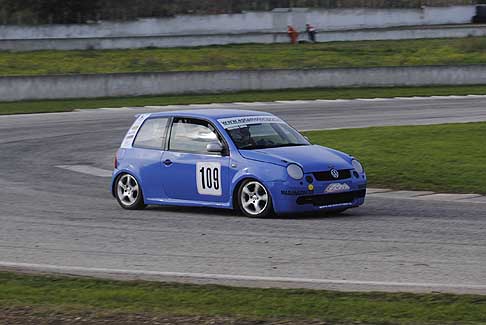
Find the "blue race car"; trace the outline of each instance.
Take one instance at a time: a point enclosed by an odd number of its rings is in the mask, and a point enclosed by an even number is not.
[[[230,110],[192,110],[138,115],[125,137],[116,155],[111,187],[113,194],[123,209],[139,209],[149,205],[199,206],[235,209],[250,217],[264,217],[274,213],[280,215],[296,213],[322,211],[341,211],[363,205],[366,193],[366,175],[359,161],[347,154],[318,145],[312,145],[307,139],[281,119],[271,114],[254,111]]]

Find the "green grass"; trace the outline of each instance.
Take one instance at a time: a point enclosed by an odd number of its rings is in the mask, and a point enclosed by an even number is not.
[[[308,132],[307,134],[313,142],[338,149],[354,155],[360,159],[366,168],[370,186],[412,190],[428,190],[440,192],[473,193],[486,194],[486,148],[485,143],[486,123],[467,123],[465,124],[450,124],[422,126],[376,127],[371,128]]]
[[[343,293],[328,291],[265,289],[235,288],[210,285],[203,286],[146,282],[125,282],[61,277],[18,275],[10,273],[0,273],[0,308],[7,308],[31,306],[36,311],[74,312],[87,311],[100,314],[149,313],[155,315],[173,315],[228,316],[247,319],[276,319],[305,320],[316,319],[333,323],[404,324],[486,324],[486,296],[439,294],[371,293]]]
[[[196,71],[258,69],[353,67],[390,66],[486,64],[486,37],[470,37],[461,39],[437,39],[382,41],[337,42],[313,44],[301,44],[294,46],[287,44],[254,44],[181,48],[121,50],[44,51],[24,52],[0,52],[0,76],[93,73],[145,72],[166,71]]]
[[[311,89],[245,92],[202,95],[186,95],[118,98],[88,99],[55,100],[9,102],[0,102],[0,114],[35,113],[69,111],[76,109],[131,106],[136,107],[151,105],[170,105],[236,102],[266,101],[285,100],[341,99],[385,97],[408,96],[457,95],[480,94],[486,94],[486,84],[477,86],[457,86],[393,88],[352,88],[330,89]]]

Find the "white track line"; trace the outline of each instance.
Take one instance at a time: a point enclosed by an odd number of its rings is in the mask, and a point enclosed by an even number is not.
[[[471,95],[459,96],[455,95],[443,96],[430,96],[424,97],[420,96],[406,97],[367,98],[345,99],[326,99],[304,100],[282,100],[267,102],[243,102],[221,103],[198,104],[180,105],[143,106],[144,108],[151,109],[162,109],[166,110],[171,108],[175,109],[194,108],[218,108],[227,107],[231,105],[246,106],[250,107],[278,105],[284,104],[291,105],[301,105],[317,103],[341,103],[353,101],[372,102],[402,100],[433,100],[456,99],[486,98],[486,95]],[[121,107],[123,108],[101,108],[101,110],[116,111],[131,109],[135,108]]]
[[[100,110],[111,111],[121,111],[134,109],[130,107],[112,107],[110,108],[100,108]]]
[[[308,104],[313,102],[314,101],[306,100],[282,100],[278,101],[274,101],[277,103],[282,104]]]
[[[361,101],[369,102],[380,101],[389,101],[395,99],[393,98],[359,98],[354,100]]]
[[[226,104],[225,106],[225,103],[212,103],[208,104],[189,104],[188,106],[195,108],[215,108],[224,107],[228,105]]]
[[[335,99],[331,100],[321,99],[316,99],[318,100],[314,100],[314,102],[324,102],[322,103],[327,102],[348,102],[353,100],[351,99]]]
[[[144,108],[149,109],[182,109],[187,108],[187,105],[168,105],[154,106],[148,105],[150,106],[144,106]]]
[[[486,98],[486,95],[467,95],[465,96],[453,96],[456,98]],[[452,97],[451,95],[450,97]]]
[[[350,280],[325,279],[305,278],[283,277],[250,276],[246,275],[212,274],[181,272],[167,272],[123,269],[97,268],[74,266],[63,266],[44,264],[22,263],[6,262],[0,261],[0,267],[11,268],[27,269],[35,271],[47,271],[59,273],[94,273],[112,275],[154,276],[184,278],[222,280],[251,281],[277,282],[292,283],[324,284],[337,285],[360,285],[373,286],[396,287],[432,288],[451,289],[459,289],[486,290],[486,285],[478,284],[461,284],[416,282],[372,281]]]
[[[86,174],[99,177],[111,177],[112,175],[112,171],[99,168],[86,165],[57,165],[59,166],[55,166],[55,167],[67,170],[84,174]]]
[[[236,105],[247,106],[264,106],[275,105],[275,102],[233,102],[232,104]]]
[[[437,193],[426,191],[397,191],[377,190],[370,188],[368,192],[367,197],[387,198],[394,199],[421,200],[419,201],[440,201],[464,203],[471,203],[486,204],[486,197],[478,194],[461,194],[441,193]]]

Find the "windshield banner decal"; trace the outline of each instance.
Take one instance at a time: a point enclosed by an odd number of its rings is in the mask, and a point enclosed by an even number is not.
[[[229,129],[241,127],[251,124],[270,123],[281,123],[285,124],[285,122],[279,118],[274,116],[247,116],[245,117],[235,117],[222,119],[218,119],[218,121],[225,129]]]

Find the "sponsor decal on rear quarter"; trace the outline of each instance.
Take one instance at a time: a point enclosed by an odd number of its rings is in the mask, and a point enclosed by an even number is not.
[[[125,137],[122,143],[121,148],[125,149],[130,148],[131,148],[134,138],[144,121],[152,114],[148,113],[146,114],[142,114],[138,116],[138,117],[130,128]]]

